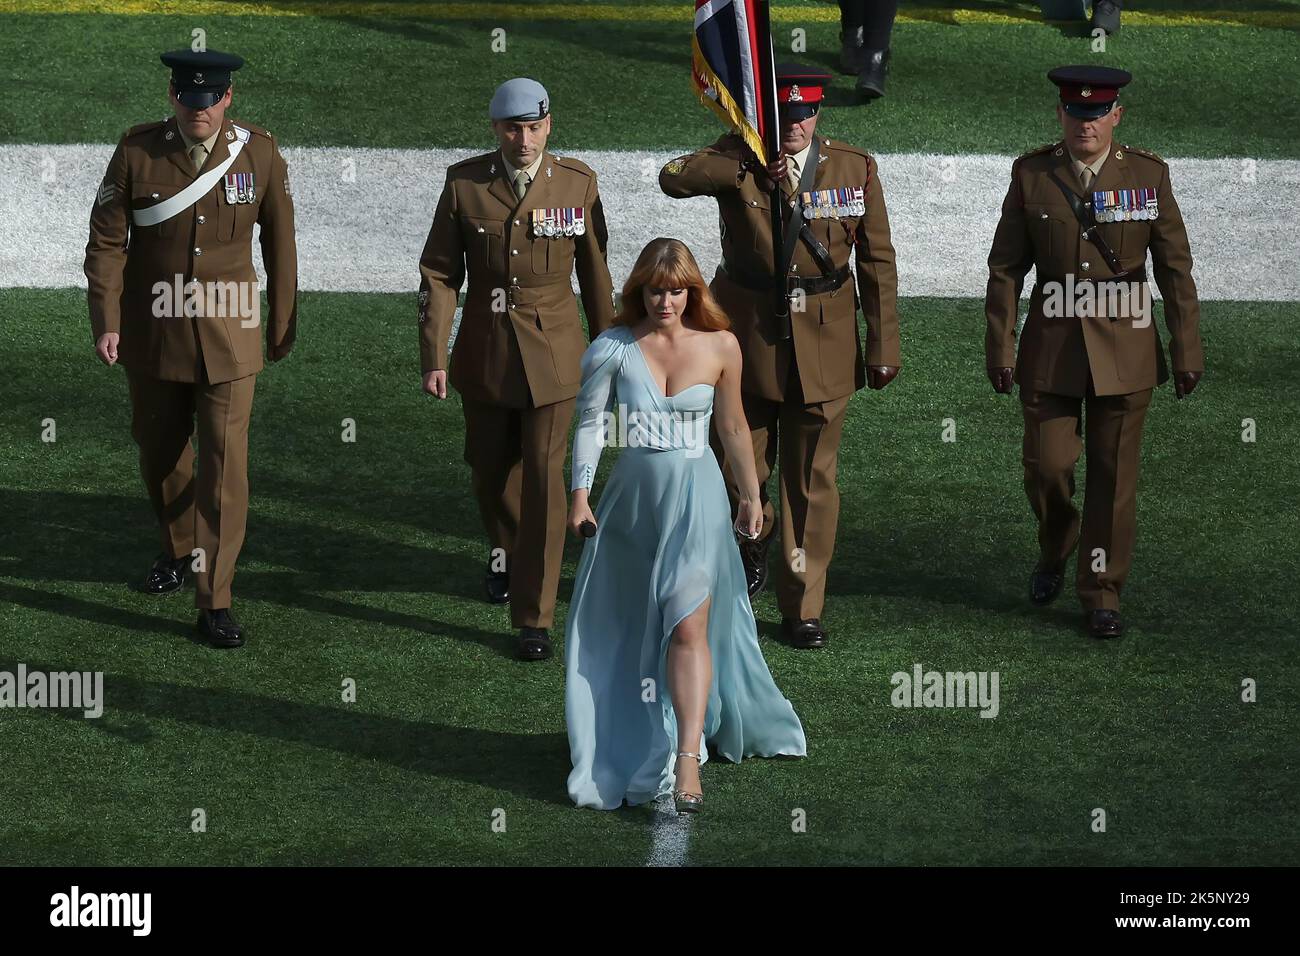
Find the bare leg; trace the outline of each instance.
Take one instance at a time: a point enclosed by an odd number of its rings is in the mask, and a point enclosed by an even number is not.
[[[667,661],[668,680],[678,727],[677,751],[695,753],[700,744],[712,675],[712,662],[707,640],[707,624],[711,597],[706,599],[699,608],[681,621],[674,630],[670,642]],[[698,761],[691,758],[678,760],[676,768],[676,789],[702,795]]]

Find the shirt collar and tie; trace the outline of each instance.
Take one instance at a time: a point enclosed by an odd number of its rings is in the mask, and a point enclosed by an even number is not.
[[[536,177],[544,157],[540,155],[532,164],[522,169],[514,167],[502,154],[502,160],[507,179],[511,184],[517,198],[522,200],[530,184]]]
[[[786,185],[792,201],[796,199],[799,191],[799,185],[802,175],[804,166],[807,161],[811,146],[811,138],[809,142],[799,153],[787,155],[787,180]]]
[[[1087,164],[1076,158],[1071,153],[1071,166],[1076,176],[1081,183],[1085,191],[1090,190],[1093,182],[1098,175],[1109,154],[1109,149],[1102,156],[1093,163]]]
[[[220,127],[209,137],[203,141],[193,140],[177,127],[196,174],[202,168],[211,152],[220,132]]]

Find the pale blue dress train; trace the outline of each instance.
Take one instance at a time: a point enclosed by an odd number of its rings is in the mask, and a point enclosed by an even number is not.
[[[713,672],[702,741],[692,749],[707,759],[705,740],[731,762],[749,756],[806,755],[806,734],[791,704],[776,687],[761,653],[722,474],[708,442],[714,386],[697,383],[670,397],[661,392],[629,327],[615,326],[596,337],[583,355],[571,488],[591,488],[603,445],[616,444],[623,448],[594,509],[598,532],[584,542],[565,628],[566,716],[572,763],[567,792],[578,806],[608,809],[650,801],[674,789],[677,730],[666,674],[667,652],[673,628],[712,595],[707,625]]]

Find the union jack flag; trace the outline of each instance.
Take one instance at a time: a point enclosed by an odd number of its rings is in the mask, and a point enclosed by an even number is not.
[[[766,3],[755,0],[695,0],[693,55],[693,84],[702,102],[713,110],[723,122],[740,135],[765,166],[768,162],[765,145],[769,138],[769,116],[775,105],[775,83],[771,39],[767,21]]]

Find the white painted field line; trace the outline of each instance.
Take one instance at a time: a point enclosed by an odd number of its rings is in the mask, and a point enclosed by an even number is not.
[[[653,803],[654,815],[651,826],[652,832],[652,843],[645,867],[680,867],[686,865],[689,847],[691,815],[678,815],[671,797],[663,797]]]
[[[403,292],[418,287],[417,262],[448,164],[482,150],[399,150],[332,148],[286,148],[297,211],[301,289],[307,290]],[[1171,159],[1173,183],[1190,230],[1198,288],[1203,299],[1300,301],[1300,231],[1300,160],[1262,160],[1254,163],[1254,181],[1248,183],[1243,159]],[[880,154],[879,158],[898,258],[900,295],[982,298],[987,275],[986,257],[1009,176],[1012,156]],[[0,149],[0,287],[84,287],[82,265],[90,206],[112,149],[109,145],[6,145]],[[620,286],[642,245],[659,234],[680,237],[691,246],[707,276],[711,276],[719,258],[716,204],[711,199],[673,200],[663,195],[656,184],[659,166],[679,152],[560,151],[586,161],[598,171],[610,232],[610,263],[616,286]]]

